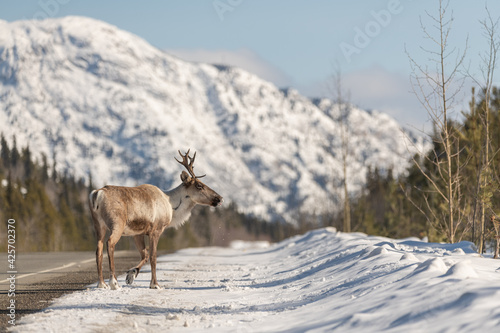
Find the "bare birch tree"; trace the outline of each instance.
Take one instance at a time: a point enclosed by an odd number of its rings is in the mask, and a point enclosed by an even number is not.
[[[349,93],[344,91],[342,75],[340,67],[337,63],[334,70],[329,87],[330,92],[332,96],[334,104],[338,109],[339,113],[339,118],[341,141],[342,174],[343,196],[343,232],[351,232],[351,227],[350,200],[348,186],[348,176],[347,167],[349,152],[349,126],[348,121],[350,110]]]
[[[498,50],[500,46],[500,40],[497,33],[499,18],[495,22],[486,6],[487,18],[480,22],[485,37],[488,42],[489,47],[487,51],[480,55],[481,62],[480,69],[482,76],[482,83],[471,76],[477,85],[481,87],[484,95],[484,100],[481,104],[481,108],[479,116],[483,130],[483,138],[481,164],[478,174],[478,189],[480,208],[480,212],[479,249],[479,253],[482,253],[484,249],[485,231],[485,225],[487,210],[491,210],[491,198],[494,187],[498,187],[498,180],[496,186],[492,186],[494,180],[494,176],[492,168],[492,160],[493,156],[490,131],[490,120],[491,96],[493,85],[493,81],[496,64]]]
[[[448,239],[451,243],[455,242],[455,234],[463,219],[463,212],[460,207],[459,203],[462,198],[460,187],[461,173],[463,166],[459,161],[458,138],[455,133],[450,117],[456,102],[456,98],[463,85],[463,80],[459,79],[459,70],[465,58],[465,50],[462,54],[455,49],[450,50],[449,39],[454,15],[448,13],[449,1],[445,4],[440,0],[438,16],[427,13],[428,18],[435,33],[431,33],[421,19],[421,28],[426,39],[430,41],[433,46],[431,49],[421,48],[435,65],[431,70],[427,65],[421,65],[407,52],[412,69],[411,83],[415,94],[427,112],[434,129],[434,135],[435,145],[442,147],[443,152],[435,148],[432,155],[426,155],[428,163],[434,166],[436,172],[432,173],[426,169],[415,159],[414,162],[431,185],[432,190],[445,204],[443,208],[430,206],[428,194],[424,193],[425,200],[429,212],[426,216],[431,223],[444,231]],[[456,57],[453,65],[449,66],[452,56]]]

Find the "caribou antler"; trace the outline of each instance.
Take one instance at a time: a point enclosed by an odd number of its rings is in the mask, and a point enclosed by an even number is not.
[[[194,179],[198,179],[206,176],[207,175],[197,176],[196,176],[193,170],[193,166],[196,156],[196,151],[191,159],[189,155],[190,149],[188,149],[187,153],[183,156],[180,150],[178,150],[179,153],[182,158],[182,162],[178,160],[174,157],[176,161],[185,167],[190,174]]]

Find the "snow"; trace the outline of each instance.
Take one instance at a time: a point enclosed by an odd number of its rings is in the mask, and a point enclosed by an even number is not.
[[[117,291],[97,289],[93,286],[58,299],[44,311],[24,317],[13,330],[18,332],[65,331],[92,332],[155,332],[169,329],[176,332],[320,332],[327,331],[350,332],[498,332],[500,328],[500,261],[479,257],[471,243],[443,244],[428,243],[415,239],[396,240],[357,233],[340,233],[330,227],[309,232],[286,240],[277,244],[234,242],[230,248],[195,248],[182,250],[159,258],[158,279],[164,290],[150,290],[148,269],[140,273],[132,287],[124,284],[125,275],[118,279],[123,288]]]
[[[9,142],[16,134],[18,147],[30,146],[35,157],[45,154],[50,163],[53,157],[60,172],[67,170],[79,177],[87,177],[91,172],[95,186],[108,184],[131,185],[150,183],[168,191],[179,183],[180,167],[173,159],[179,149],[197,151],[197,170],[206,175],[207,184],[230,201],[236,203],[241,211],[269,220],[294,221],[298,211],[318,214],[331,211],[340,204],[342,179],[341,146],[338,108],[327,99],[313,101],[292,89],[284,90],[246,71],[235,68],[187,62],[169,55],[136,36],[104,22],[84,17],[70,16],[38,21],[0,22],[0,118],[1,130]],[[370,112],[353,107],[349,115],[352,150],[348,165],[348,182],[353,193],[362,188],[369,165],[384,170],[394,166],[396,175],[403,172],[415,150],[411,144],[407,146],[401,126],[392,118],[381,112]],[[422,150],[422,137],[414,140]]]

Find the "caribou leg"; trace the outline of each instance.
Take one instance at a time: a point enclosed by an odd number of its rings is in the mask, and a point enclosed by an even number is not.
[[[148,252],[145,245],[145,236],[143,235],[138,235],[134,237],[135,244],[141,256],[141,260],[138,265],[134,267],[127,271],[126,283],[130,285],[132,283],[139,273],[142,267],[148,260]]]
[[[153,289],[162,289],[158,284],[156,276],[156,269],[157,251],[157,247],[159,238],[159,234],[154,234],[153,232],[150,236],[150,259],[151,273],[151,277],[150,288]]]
[[[109,262],[110,276],[109,282],[111,289],[115,290],[120,288],[116,278],[114,260],[114,254],[115,246],[118,241],[121,237],[124,227],[118,228],[113,229],[109,238],[107,242],[107,249]],[[116,225],[120,225],[118,222]]]
[[[99,223],[95,223],[95,229],[97,241],[96,257],[96,261],[99,281],[98,282],[97,288],[100,288],[109,289],[109,286],[104,282],[102,266],[103,258],[103,253],[104,241],[103,243],[106,233],[106,232],[105,228],[101,228],[98,224]]]

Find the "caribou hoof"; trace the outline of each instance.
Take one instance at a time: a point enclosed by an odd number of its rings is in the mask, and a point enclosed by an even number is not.
[[[135,276],[136,278],[139,272],[139,269],[135,268],[134,268],[132,269],[131,269],[127,272],[126,281],[127,284],[130,285],[134,282]]]
[[[109,282],[110,286],[112,290],[117,290],[121,289],[121,288],[118,283],[116,279],[115,278],[111,278]]]
[[[161,287],[157,284],[155,284],[151,283],[150,285],[150,289],[155,289],[160,290],[164,288]]]
[[[110,288],[106,283],[102,282],[98,282],[97,287],[98,288],[104,289],[108,289]]]

